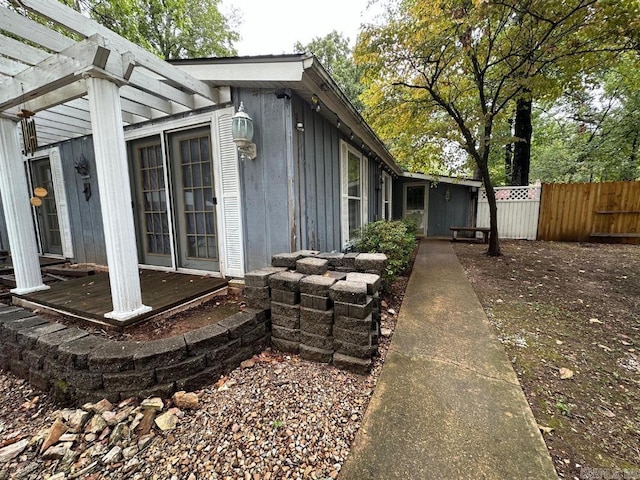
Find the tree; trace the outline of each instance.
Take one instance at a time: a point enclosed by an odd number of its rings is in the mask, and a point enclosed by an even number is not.
[[[496,138],[495,129],[497,123],[507,123],[509,106],[529,92],[533,95],[549,86],[554,73],[562,67],[579,69],[580,61],[566,62],[567,57],[580,58],[591,53],[598,44],[604,24],[628,25],[628,18],[637,18],[637,0],[568,0],[561,2],[550,0],[398,0],[387,5],[387,24],[365,26],[355,56],[365,67],[365,114],[400,158],[428,153],[438,155],[441,165],[453,157],[460,163],[460,152],[464,151],[478,168],[488,196],[491,232],[488,255],[500,255],[495,195],[489,169],[489,156],[496,145],[506,145],[507,139]],[[567,39],[573,39],[572,48],[558,48]],[[433,160],[423,162],[428,166]]]
[[[233,55],[237,53],[233,45],[240,37],[234,29],[238,23],[234,12],[227,19],[219,10],[220,0],[60,0],[82,12],[86,12],[98,22],[131,41],[146,48],[165,60],[187,58]]]
[[[313,53],[336,81],[347,97],[356,108],[361,112],[364,106],[359,98],[364,88],[360,80],[360,74],[359,69],[353,59],[353,53],[348,41],[350,40],[335,30],[323,37],[315,37],[308,44],[304,45],[300,42],[295,42],[294,49],[297,52],[308,52]]]

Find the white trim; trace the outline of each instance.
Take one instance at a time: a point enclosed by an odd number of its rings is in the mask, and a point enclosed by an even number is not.
[[[401,176],[405,178],[411,178],[417,180],[422,180],[437,183],[446,183],[453,184],[476,187],[482,187],[482,181],[470,179],[438,175],[425,174],[419,173],[403,172]]]
[[[430,183],[426,182],[411,182],[403,185],[403,218],[407,218],[407,191],[408,187],[412,187],[423,186],[425,189],[424,207],[423,222],[423,230],[422,234],[426,236],[428,231],[428,218]]]
[[[389,220],[393,219],[392,202],[393,184],[391,176],[387,172],[383,171],[382,174],[382,210],[381,215],[383,220]],[[385,203],[388,205],[388,208],[385,210]],[[387,211],[388,211],[388,215],[385,215],[385,211]],[[387,187],[388,189],[388,196],[387,193]]]
[[[163,170],[165,185],[165,200],[167,208],[168,230],[170,247],[171,269],[176,270],[178,266],[177,259],[177,252],[175,236],[175,231],[173,211],[173,205],[171,197],[171,186],[172,178],[170,174],[168,149],[166,134],[159,134],[160,140],[163,165]],[[139,187],[136,183],[135,188]],[[135,154],[133,160],[135,163]]]
[[[62,255],[55,255],[47,253],[47,256],[67,258],[73,258],[74,254],[71,229],[71,225],[63,170],[59,147],[53,147],[39,151],[32,157],[23,156],[23,161],[27,164],[34,160],[49,159],[55,198],[62,248]],[[40,236],[39,227],[36,222],[37,235]]]
[[[348,200],[351,198],[360,200],[361,212],[359,229],[368,222],[368,159],[361,152],[343,140],[340,140],[340,182],[341,190],[340,194],[341,202],[341,237],[343,247],[350,240],[349,235],[349,221]],[[350,197],[348,194],[348,153],[352,153],[360,159],[360,197]]]
[[[192,115],[181,118],[168,120],[164,118],[160,118],[154,123],[137,128],[125,129],[124,133],[126,141],[141,139],[156,135],[163,135],[166,133],[173,133],[178,130],[190,128],[195,128],[206,125],[211,123],[215,113],[211,111],[195,115]]]

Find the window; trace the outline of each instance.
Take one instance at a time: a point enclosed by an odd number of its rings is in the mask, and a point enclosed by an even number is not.
[[[392,216],[391,204],[392,192],[392,183],[391,176],[385,172],[382,173],[382,220],[391,220]]]
[[[368,220],[367,211],[367,160],[355,149],[344,142],[341,143],[341,174],[342,196],[341,210],[342,212],[342,238],[345,243],[354,238],[356,231],[362,227]]]

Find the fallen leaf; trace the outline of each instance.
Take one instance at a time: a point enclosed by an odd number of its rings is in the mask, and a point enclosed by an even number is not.
[[[543,425],[538,424],[538,427],[542,433],[546,433],[547,434],[551,433],[554,429],[553,427],[541,426]]]
[[[574,376],[574,372],[568,368],[562,367],[559,370],[561,380],[562,379],[569,379],[573,377]]]

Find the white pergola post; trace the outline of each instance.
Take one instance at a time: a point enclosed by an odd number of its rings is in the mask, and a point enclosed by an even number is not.
[[[30,196],[19,141],[16,122],[5,118],[0,118],[0,194],[2,199],[14,273],[17,287],[10,291],[16,294],[24,294],[50,288],[43,283],[40,269],[39,254],[29,200]]]
[[[142,304],[138,265],[138,259],[128,169],[126,147],[121,113],[122,109],[118,85],[111,80],[88,74],[85,78],[88,94],[98,181],[101,203],[108,266],[113,306],[113,311],[105,314],[106,317],[122,321],[133,318],[152,309]]]

